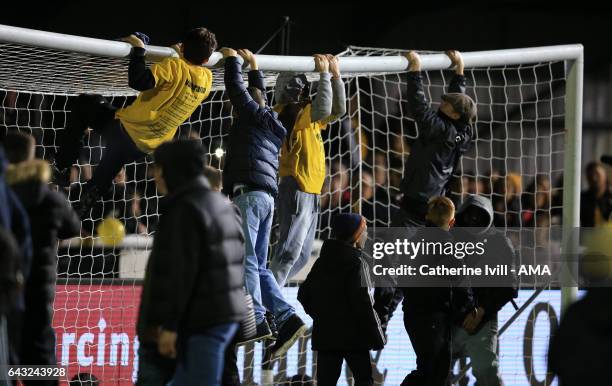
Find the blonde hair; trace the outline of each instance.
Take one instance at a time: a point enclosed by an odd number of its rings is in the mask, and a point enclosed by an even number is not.
[[[454,218],[455,211],[455,207],[453,203],[449,198],[442,196],[437,196],[431,198],[428,202],[428,211],[426,216],[427,220],[433,223],[439,227],[447,226]]]

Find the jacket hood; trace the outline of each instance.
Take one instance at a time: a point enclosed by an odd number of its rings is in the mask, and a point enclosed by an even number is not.
[[[50,180],[51,172],[50,167],[47,161],[35,159],[37,160],[26,161],[15,164],[9,164],[6,170],[6,174],[5,178],[7,183],[17,193],[25,207],[41,202],[45,194],[45,189]]]
[[[494,213],[491,201],[487,198],[479,195],[470,194],[461,205],[457,211],[456,215],[459,216],[468,208],[474,206],[484,210],[488,217],[488,223],[486,227],[483,231],[484,233],[491,228],[493,221]]]
[[[293,102],[297,102],[302,91],[307,87],[308,83],[305,75],[303,74],[292,72],[283,72],[278,75],[275,88],[275,102],[278,104],[285,104]]]

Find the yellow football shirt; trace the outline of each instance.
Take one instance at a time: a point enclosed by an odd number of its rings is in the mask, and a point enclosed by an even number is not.
[[[132,104],[117,111],[116,118],[120,120],[126,131],[139,149],[146,153],[151,153],[161,144],[172,139],[180,125],[191,116],[191,115],[209,94],[212,86],[212,72],[206,68],[190,64],[182,58],[169,57],[160,62],[153,65],[150,69],[155,79],[155,88],[141,92]]]

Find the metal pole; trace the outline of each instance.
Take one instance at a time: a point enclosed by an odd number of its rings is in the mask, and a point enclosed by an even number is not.
[[[129,56],[131,48],[128,43],[61,34],[9,26],[0,25],[0,41],[5,42],[100,56],[123,58]],[[553,46],[463,53],[465,66],[469,68],[508,65],[577,59],[582,56],[583,49],[581,45],[561,45]],[[402,72],[406,70],[408,64],[406,58],[402,56],[374,56],[370,57],[339,57],[341,71],[346,73],[355,72]],[[314,59],[310,56],[257,55],[258,64],[261,70],[268,71],[281,71],[314,72]],[[422,58],[422,71],[433,70],[447,69],[451,64],[447,56],[443,54],[424,54]],[[156,61],[168,56],[175,56],[176,52],[169,47],[147,46],[147,60]],[[206,67],[215,67],[222,57],[220,53],[216,52],[211,57]],[[288,41],[289,35],[287,30],[286,36]]]
[[[582,132],[583,69],[584,61],[582,50],[578,58],[566,61],[566,72],[565,125],[564,167],[563,208],[562,243],[562,254],[565,261],[562,267],[562,278],[564,282],[562,288],[561,310],[563,314],[576,298],[578,289],[576,285],[567,285],[569,280],[573,279],[578,271],[579,234],[578,229],[580,225],[581,150]]]

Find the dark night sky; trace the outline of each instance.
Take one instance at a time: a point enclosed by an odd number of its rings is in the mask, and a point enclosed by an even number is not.
[[[221,45],[258,49],[281,24],[283,15],[289,15],[292,21],[290,54],[307,55],[317,51],[340,52],[346,44],[439,50],[454,48],[466,51],[573,43],[585,44],[586,70],[588,77],[609,78],[612,59],[612,12],[601,6],[586,6],[581,1],[581,10],[562,6],[560,2],[541,2],[520,0],[495,2],[493,7],[484,2],[451,2],[437,1],[429,5],[405,0],[403,9],[392,3],[372,2],[362,5],[335,3],[294,2],[279,6],[267,2],[242,4],[225,0],[191,2],[162,2],[165,7],[147,6],[153,1],[107,2],[78,2],[72,1],[34,6],[25,0],[22,5],[4,8],[0,16],[0,23],[5,24],[101,38],[117,38],[133,31],[145,31],[152,39],[152,44],[169,45],[178,39],[190,27],[204,25],[215,32]],[[278,53],[279,47],[277,39],[263,53]],[[373,3],[384,4],[378,9],[371,8]],[[180,4],[171,8],[170,3]]]

